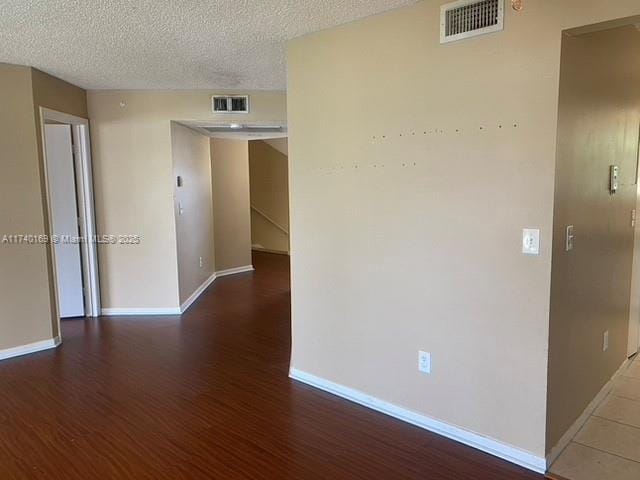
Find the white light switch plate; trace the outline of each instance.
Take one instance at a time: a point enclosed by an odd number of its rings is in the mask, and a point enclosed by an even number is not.
[[[566,227],[566,231],[565,246],[566,251],[570,251],[574,249],[574,241],[575,237],[574,230],[574,225],[570,225]]]
[[[431,354],[423,351],[419,351],[419,358],[418,367],[420,372],[427,374],[431,374]]]
[[[522,246],[522,253],[529,255],[539,255],[540,243],[540,233],[539,229],[523,229]]]

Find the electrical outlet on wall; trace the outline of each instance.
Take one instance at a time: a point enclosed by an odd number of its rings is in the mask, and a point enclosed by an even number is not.
[[[431,374],[431,354],[423,351],[419,351],[419,358],[418,367],[420,372],[427,374]]]
[[[605,352],[608,350],[609,346],[609,332],[608,330],[604,332],[603,337],[603,352]]]
[[[204,264],[203,263],[203,258],[201,257],[199,257],[199,264],[200,268],[203,268]]]
[[[529,255],[539,255],[540,251],[540,231],[541,230],[537,229],[523,228],[522,249],[522,253]]]

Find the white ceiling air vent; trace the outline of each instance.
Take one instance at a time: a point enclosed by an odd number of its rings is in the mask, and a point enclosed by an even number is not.
[[[441,7],[441,22],[440,43],[446,43],[471,37],[502,30],[504,26],[504,0],[462,0],[446,4]]]
[[[212,98],[212,107],[214,113],[249,113],[249,95],[214,95]]]
[[[208,125],[200,127],[210,133],[265,133],[263,134],[272,133],[280,133],[286,131],[281,125],[255,125],[233,124],[228,125]]]

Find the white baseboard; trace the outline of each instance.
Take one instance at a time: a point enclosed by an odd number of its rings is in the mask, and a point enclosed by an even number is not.
[[[149,316],[172,315],[179,315],[182,313],[179,307],[173,308],[102,308],[101,313],[102,316]]]
[[[16,347],[0,350],[0,360],[3,360],[15,357],[29,354],[57,347],[61,344],[61,337],[59,336],[51,339],[40,341]]]
[[[289,376],[293,379],[307,384],[403,421],[472,447],[521,466],[538,473],[546,473],[546,462],[544,458],[518,448],[464,429],[400,407],[358,391],[299,370],[291,368]]]
[[[237,267],[229,269],[218,271],[215,273],[216,277],[220,277],[241,273],[247,272],[255,270],[253,265],[247,265],[245,266]]]
[[[596,409],[611,391],[615,380],[619,377],[629,364],[628,358],[621,366],[607,383],[603,387],[593,400],[589,404],[583,412],[552,449],[546,458],[547,468],[551,466],[564,450],[579,431],[584,425]]]
[[[228,269],[216,272],[212,275],[178,308],[104,308],[100,311],[102,316],[150,316],[173,315],[180,315],[186,311],[192,304],[216,278],[255,270],[252,264],[245,266]]]
[[[203,293],[205,289],[213,283],[217,277],[217,273],[214,273],[198,287],[186,301],[180,306],[181,313],[184,313],[199,296]]]

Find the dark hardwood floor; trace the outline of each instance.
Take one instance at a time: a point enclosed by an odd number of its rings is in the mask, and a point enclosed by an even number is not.
[[[287,375],[290,345],[290,308],[288,258],[280,255],[255,254],[256,271],[218,279],[183,317],[102,318],[95,320],[78,320],[63,322],[63,344],[58,349],[0,362],[0,479],[226,479],[386,479],[471,480],[538,479],[542,477],[478,451],[290,380]]]

